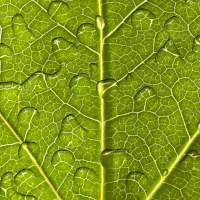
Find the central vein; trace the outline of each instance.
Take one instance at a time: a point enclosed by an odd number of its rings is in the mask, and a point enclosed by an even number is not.
[[[104,45],[103,32],[103,27],[101,27],[99,28],[100,34],[100,52],[99,56],[100,72],[100,80],[102,80],[104,79],[103,62],[103,49]],[[105,127],[104,110],[104,100],[105,99],[101,98],[101,153],[104,149],[104,143]],[[101,190],[100,199],[103,200],[104,198],[104,169],[102,165],[100,165],[101,167]],[[99,6],[99,16],[103,18],[102,13],[102,5],[101,0],[98,0]]]

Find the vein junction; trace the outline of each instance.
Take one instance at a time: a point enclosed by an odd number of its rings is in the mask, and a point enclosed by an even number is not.
[[[99,6],[99,15],[97,19],[97,25],[99,29],[100,33],[100,52],[99,56],[100,70],[100,80],[102,80],[104,79],[103,62],[103,52],[104,44],[103,33],[104,23],[102,13],[102,5],[101,0],[98,0]],[[104,101],[102,97],[101,100],[101,134],[101,153],[104,149],[104,145],[105,127],[104,110]],[[103,200],[104,198],[104,173],[105,171],[102,165],[100,163],[101,167],[101,190],[100,199]],[[102,85],[101,87],[103,87]]]
[[[200,132],[199,128],[198,131],[194,134],[192,138],[190,139],[189,140],[185,146],[182,151],[178,156],[174,162],[171,166],[169,170],[168,169],[168,173],[167,175],[162,177],[155,187],[146,199],[146,200],[150,200],[155,194],[158,190],[165,182],[166,178],[171,174],[173,170],[181,160],[186,153],[189,148],[191,145],[193,143],[200,133]]]
[[[2,114],[0,112],[0,117],[2,120],[13,134],[19,142],[22,147],[27,153],[31,159],[32,161],[35,165],[40,173],[43,177],[46,182],[52,190],[55,195],[56,196],[58,200],[62,200],[60,196],[57,191],[51,183],[47,176],[40,165],[39,165],[37,161],[30,151],[26,145],[25,146],[22,140],[18,134],[11,126],[8,121],[4,118]]]

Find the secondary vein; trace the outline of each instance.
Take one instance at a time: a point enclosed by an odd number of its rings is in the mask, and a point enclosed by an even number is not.
[[[181,160],[184,155],[185,155],[187,151],[190,146],[194,141],[200,133],[200,132],[199,128],[198,131],[194,134],[192,138],[190,139],[189,140],[185,146],[182,151],[171,166],[169,170],[168,169],[168,174],[167,176],[163,176],[152,191],[149,195],[146,200],[150,200],[155,194],[156,192],[161,186],[165,181],[167,177],[171,174],[173,170],[176,166]]]
[[[104,39],[108,38],[109,37],[123,24],[126,20],[134,11],[148,1],[146,0],[144,1],[138,5],[124,18],[115,28],[116,29],[113,29],[110,33],[106,35]]]
[[[57,26],[61,27],[65,30],[71,35],[75,38],[76,38],[76,35],[67,28],[61,24],[55,21],[51,18],[50,19],[51,21],[57,24]],[[34,0],[30,0],[36,4],[43,10],[47,13],[47,10],[37,2]],[[84,46],[91,51],[96,54],[98,55],[100,54],[88,46],[84,45],[80,43],[79,44]],[[56,28],[55,26],[54,28]]]
[[[54,193],[58,200],[62,200],[60,196],[54,187],[51,183],[50,181],[41,167],[38,163],[34,156],[32,154],[27,147],[28,146],[23,145],[23,142],[19,135],[17,133],[11,126],[8,121],[4,118],[2,114],[0,112],[0,117],[6,125],[17,139],[22,146],[22,147],[27,153],[37,168],[40,173],[43,177],[46,182],[50,187]]]

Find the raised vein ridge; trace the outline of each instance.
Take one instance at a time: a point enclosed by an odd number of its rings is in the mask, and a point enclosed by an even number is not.
[[[23,143],[22,139],[20,137],[17,133],[11,126],[8,121],[4,118],[2,114],[0,112],[0,117],[6,125],[17,139],[22,146],[23,148],[27,153],[37,168],[41,175],[42,175],[46,182],[52,190],[55,195],[56,196],[58,200],[62,200],[62,199],[54,187],[51,183],[50,181],[41,167],[38,163],[34,156],[32,154],[27,147],[28,146],[22,145]]]
[[[200,132],[199,128],[198,131],[194,134],[192,138],[190,139],[189,140],[179,155],[171,166],[169,170],[168,171],[168,175],[162,177],[155,187],[146,199],[146,200],[150,200],[155,194],[165,181],[167,177],[171,174],[173,170],[176,166],[181,160],[182,158],[186,153],[190,146],[195,140],[200,133]]]
[[[102,80],[104,79],[103,64],[103,51],[104,45],[103,32],[103,28],[101,28],[99,29],[100,33],[100,52],[99,56],[100,70],[100,80]],[[101,142],[101,153],[104,149],[104,143],[105,127],[104,110],[104,101],[102,97],[101,100]],[[102,165],[100,163],[101,171],[101,190],[100,199],[103,200],[104,198],[104,169]],[[99,17],[100,15],[103,19],[102,12],[102,5],[101,0],[98,0],[99,12]]]
[[[131,16],[132,13],[145,3],[148,1],[146,0],[144,1],[138,5],[124,18],[115,28],[116,29],[114,29],[103,38],[105,39],[109,37],[114,33],[115,33],[118,28],[124,23],[129,16]]]

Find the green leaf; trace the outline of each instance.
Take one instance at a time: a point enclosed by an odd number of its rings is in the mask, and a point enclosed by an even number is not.
[[[200,4],[198,0],[117,0],[113,1],[103,0],[62,0],[17,0],[2,0],[0,4],[0,163],[0,199],[23,200],[55,200],[86,200],[90,199],[101,200],[147,200],[154,199],[161,200],[186,199],[198,200],[200,195],[200,127],[199,123],[200,119],[200,55]]]

